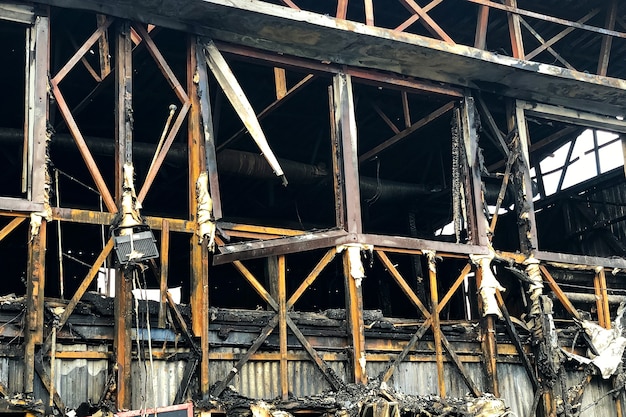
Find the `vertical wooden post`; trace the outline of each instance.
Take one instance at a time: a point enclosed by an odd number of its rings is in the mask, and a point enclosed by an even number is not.
[[[603,76],[607,75],[613,36],[608,35],[604,35],[602,41],[600,55],[597,70],[597,74]],[[613,30],[615,26],[617,12],[618,0],[610,0],[610,3],[607,9],[606,14],[605,28],[609,30]]]
[[[428,260],[429,278],[432,325],[435,349],[437,370],[439,395],[442,397],[446,397],[445,376],[443,358],[442,337],[440,325],[440,319],[438,309],[439,304],[437,282],[437,278],[435,254],[434,252],[426,252]]]
[[[202,125],[202,116],[201,95],[209,93],[203,90],[204,85],[199,87],[201,71],[199,67],[204,64],[204,60],[200,61],[198,50],[199,46],[196,36],[188,36],[187,84],[187,89],[191,102],[188,121],[188,150],[189,216],[191,221],[197,222],[197,198],[196,183],[200,173],[206,170],[205,135],[207,130]],[[209,281],[208,273],[209,259],[206,239],[200,244],[196,235],[192,235],[190,242],[191,301],[192,317],[192,329],[194,334],[200,337],[202,360],[200,370],[200,388],[203,398],[208,398],[210,385],[209,364]]]
[[[280,255],[277,260],[277,274],[273,277],[277,282],[279,313],[279,337],[280,359],[280,376],[281,396],[283,400],[287,400],[289,393],[288,367],[287,356],[287,310],[286,303],[287,299],[286,288],[286,266],[285,255]]]
[[[335,76],[333,80],[333,93],[335,131],[341,146],[343,185],[342,191],[344,195],[346,228],[349,233],[362,233],[359,179],[357,145],[357,135],[351,77],[343,72]]]
[[[343,263],[345,287],[346,309],[346,314],[352,346],[351,359],[353,371],[352,374],[354,383],[367,383],[365,346],[362,289],[361,284],[362,278],[353,276],[352,271],[355,266],[349,254],[349,249],[345,249],[343,255]]]
[[[514,13],[507,12],[508,21],[513,57],[521,59],[525,59],[525,56],[520,23],[520,16]],[[505,0],[505,5],[517,8],[517,0]]]
[[[115,196],[116,204],[120,206],[123,190],[123,167],[125,162],[132,162],[132,140],[133,136],[132,115],[132,45],[130,26],[129,21],[120,21],[116,28],[115,98],[116,125],[115,134]],[[118,367],[116,405],[117,409],[130,409],[132,405],[131,378],[132,316],[132,294],[129,280],[119,269],[116,273],[115,298],[115,338],[114,343],[117,369]]]

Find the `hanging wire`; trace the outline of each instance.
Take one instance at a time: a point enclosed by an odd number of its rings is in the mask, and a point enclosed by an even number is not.
[[[60,295],[62,301],[64,298],[64,281],[63,258],[62,242],[61,227],[61,221],[57,219],[57,227],[58,249],[59,275]],[[55,185],[56,203],[56,207],[59,208],[60,206],[59,177],[59,171],[55,169]]]
[[[153,409],[157,408],[156,392],[155,385],[156,382],[155,377],[155,372],[154,368],[153,355],[151,333],[150,319],[149,308],[149,302],[147,296],[145,297],[146,307],[146,325],[148,344],[148,350],[151,376],[150,380],[152,381],[151,387],[152,391]],[[147,289],[147,282],[145,278],[145,274],[143,270],[141,274],[143,287]]]
[[[140,410],[142,411],[141,415],[145,414],[143,412],[146,408],[146,404],[147,370],[145,362],[145,358],[142,359],[141,351],[142,352],[140,339],[143,339],[143,337],[140,338],[140,330],[139,326],[140,322],[139,311],[139,304],[138,297],[134,296],[133,295],[135,319],[136,333],[137,356],[140,366],[143,365],[144,373],[143,390],[143,394],[141,397],[141,403]],[[132,271],[132,282],[133,290],[136,290],[141,287],[138,285],[138,281],[137,270],[133,268]]]

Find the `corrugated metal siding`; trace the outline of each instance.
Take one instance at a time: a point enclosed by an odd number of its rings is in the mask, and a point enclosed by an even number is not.
[[[501,397],[510,408],[514,415],[522,417],[529,416],[530,409],[534,398],[534,393],[532,384],[526,373],[525,369],[521,364],[505,363],[499,363],[497,367],[499,388]]]
[[[403,362],[398,368],[390,380],[389,383],[393,388],[406,394],[426,396],[427,395],[438,395],[437,367],[435,362]],[[445,382],[447,395],[453,397],[465,397],[470,391],[461,378],[456,368],[452,364],[444,363],[444,371],[446,378]],[[464,367],[476,385],[482,389],[484,378],[481,367],[479,363],[464,363]],[[388,363],[384,362],[369,362],[367,366],[368,375],[373,377],[378,375],[386,370]]]
[[[132,403],[134,409],[161,407],[173,404],[178,389],[181,383],[186,363],[185,361],[173,361],[153,360],[151,365],[150,360],[143,360],[139,361],[134,361],[131,367],[132,379]]]
[[[90,359],[55,359],[55,376],[54,380],[55,388],[67,407],[71,408],[75,408],[84,402],[98,403],[106,384],[108,368],[108,361],[105,359],[94,360]],[[75,345],[57,345],[57,352],[65,351],[84,352],[88,351],[107,352],[107,346],[88,346],[84,344],[79,344]]]
[[[236,391],[247,397],[261,399],[272,399],[280,396],[280,367],[278,361],[248,361],[230,383]],[[300,397],[314,395],[331,388],[322,374],[311,361],[288,361],[289,386],[292,395]],[[210,383],[213,384],[223,379],[235,365],[236,361],[220,360],[211,360],[210,365]],[[328,364],[341,379],[345,379],[346,373],[344,364],[340,362],[328,362]],[[247,350],[235,348],[221,348],[214,351],[244,354]]]
[[[24,368],[22,359],[8,358],[0,358],[0,380],[10,393],[23,392],[23,374]]]
[[[586,386],[584,393],[581,399],[581,405],[580,410],[586,410],[580,413],[580,417],[603,417],[616,415],[616,406],[612,395],[605,395],[613,388],[611,380],[603,380],[598,376],[594,376],[590,384]],[[571,387],[581,382],[586,375],[582,372],[571,372],[567,374],[566,382],[567,387]],[[597,404],[593,404],[597,401]]]

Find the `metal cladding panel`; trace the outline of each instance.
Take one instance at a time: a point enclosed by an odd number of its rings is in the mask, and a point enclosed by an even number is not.
[[[10,394],[21,392],[23,392],[23,374],[24,370],[23,359],[17,359],[4,357],[0,359],[0,382],[7,389]]]
[[[280,396],[280,366],[279,361],[260,361],[252,360],[247,362],[231,381],[229,385],[242,395],[257,399],[272,399]],[[331,388],[322,374],[310,360],[288,361],[288,370],[290,394],[298,397],[315,395]],[[225,360],[211,360],[210,365],[210,384],[214,384],[225,377],[235,365],[237,361]],[[340,362],[327,362],[331,369],[337,374],[340,379],[345,380],[346,373],[344,364]],[[246,349],[230,348],[219,348],[218,351],[245,355]]]
[[[498,379],[501,398],[505,400],[506,405],[509,406],[514,415],[521,416],[529,416],[534,396],[532,384],[526,373],[525,369],[521,364],[505,363],[499,363],[497,366]]]
[[[133,361],[131,368],[132,385],[131,389],[132,395],[132,405],[133,409],[153,408],[166,406],[174,404],[175,396],[183,378],[186,361],[171,361],[155,360],[151,361],[142,357],[142,359]]]
[[[106,385],[108,368],[108,360],[104,359],[55,359],[55,374],[54,378],[55,390],[58,392],[67,408],[75,408],[84,402],[98,403]],[[57,351],[64,351],[83,352],[90,351],[107,352],[107,346],[88,346],[84,344],[77,345],[57,345]]]
[[[438,395],[437,367],[435,362],[402,362],[392,377],[389,383],[395,390],[411,395],[418,395],[422,396],[433,395]],[[451,397],[462,398],[470,394],[470,390],[464,382],[461,377],[455,366],[449,363],[444,363],[446,394]],[[464,363],[464,368],[474,382],[479,388],[483,386],[483,375],[480,363]],[[386,362],[368,362],[367,367],[369,377],[375,377],[384,372],[389,364]]]
[[[586,387],[580,401],[581,417],[600,417],[613,416],[617,415],[615,402],[612,395],[609,393],[613,388],[611,380],[604,380],[597,374]],[[586,377],[585,372],[568,372],[565,382],[568,389],[582,382]],[[622,407],[624,406],[623,395],[621,395],[622,403]]]

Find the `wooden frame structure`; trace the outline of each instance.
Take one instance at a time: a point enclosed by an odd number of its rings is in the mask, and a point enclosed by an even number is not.
[[[160,234],[160,260],[152,265],[160,286],[158,327],[182,335],[187,347],[185,369],[174,401],[186,399],[195,373],[202,400],[220,396],[252,361],[278,361],[279,397],[288,401],[291,390],[290,362],[309,360],[328,386],[339,391],[346,383],[367,384],[373,376],[390,383],[404,363],[430,361],[436,368],[436,394],[446,398],[452,389],[449,378],[458,378],[475,398],[488,392],[503,397],[499,365],[509,354],[524,372],[536,398],[527,411],[554,416],[560,400],[575,408],[565,389],[554,385],[557,371],[540,362],[547,351],[558,356],[546,340],[556,335],[550,312],[533,310],[549,292],[572,321],[585,319],[555,275],[564,271],[593,271],[594,321],[607,330],[612,327],[611,293],[624,290],[607,278],[607,272],[625,270],[626,260],[617,257],[543,251],[533,195],[532,153],[575,132],[571,127],[535,140],[528,122],[533,118],[626,134],[621,104],[626,96],[625,79],[609,78],[612,44],[626,39],[616,0],[575,20],[518,8],[517,1],[466,0],[477,12],[471,46],[464,46],[431,16],[448,2],[436,0],[422,6],[414,0],[399,1],[409,16],[392,29],[377,24],[385,20],[370,0],[362,1],[364,24],[350,20],[356,1],[339,0],[330,17],[303,10],[293,1],[280,1],[287,8],[262,1],[192,1],[175,17],[169,0],[157,11],[146,8],[150,2],[123,2],[116,8],[101,1],[39,1],[37,7],[0,2],[0,19],[25,25],[27,58],[25,106],[23,198],[0,196],[0,215],[8,220],[0,230],[0,241],[31,220],[27,240],[26,313],[22,334],[24,358],[22,392],[34,393],[39,379],[61,414],[67,407],[55,384],[56,342],[114,248],[109,237],[61,313],[49,321],[46,286],[46,250],[50,242],[49,223],[108,226],[114,223],[123,200],[123,164],[140,160],[133,112],[142,91],[134,85],[139,65],[156,65],[176,102],[148,168],[142,172],[136,200],[145,204],[149,193],[159,187],[168,159],[184,144],[186,200],[176,216],[146,215],[146,225]],[[220,167],[220,154],[248,133],[275,175],[289,181],[288,168],[275,152],[261,122],[321,79],[329,108],[324,110],[331,160],[333,223],[329,229],[295,228],[230,222]],[[450,147],[458,155],[449,168],[463,199],[453,208],[464,216],[455,241],[371,232],[364,216],[363,172],[382,155],[405,144],[444,118],[453,120]],[[269,310],[265,323],[252,325],[254,337],[238,344],[241,354],[213,349],[215,333],[209,294],[214,277],[229,263]],[[49,152],[53,112],[61,118],[82,159],[90,183],[101,198],[103,211],[58,204],[52,208]],[[135,409],[139,401],[132,395],[133,366],[140,351],[138,318],[133,319],[132,278],[121,270],[116,271],[112,353],[116,408]],[[320,341],[328,335],[311,336],[298,319],[296,304],[334,264],[341,273],[345,332],[331,348]],[[367,284],[362,253],[370,253],[371,270],[385,271],[385,285],[394,284],[418,315],[402,340],[386,339],[366,324]],[[490,261],[522,270],[528,280],[538,276],[547,288],[516,281],[513,290],[528,294],[526,314],[535,321],[523,337],[509,310],[512,302],[495,289],[493,297],[503,318],[500,322],[468,288],[481,289],[494,273]],[[112,167],[104,168],[93,150],[95,142],[83,133],[81,112],[113,83],[114,130],[107,146],[112,150]],[[54,18],[65,11],[58,5],[94,15],[94,28],[62,61],[50,66],[51,51],[56,45]],[[400,116],[370,100],[367,110],[389,131],[375,143],[362,141],[357,90],[363,85],[391,91],[402,112]],[[554,46],[570,33],[582,31],[602,37],[595,75],[582,74]],[[251,61],[272,69],[272,101],[257,112],[230,63]],[[473,319],[479,324],[480,342],[468,348],[444,330],[453,296],[472,304]],[[175,237],[187,241],[189,322],[167,292],[173,264]],[[214,254],[207,239],[198,239],[199,217],[197,179],[206,172],[214,222],[218,229]],[[510,41],[510,58],[486,51],[490,17],[503,12]],[[218,95],[229,102],[243,126],[218,143],[215,107]],[[67,99],[75,84],[65,85],[82,64],[96,86],[74,106]],[[497,236],[503,216],[516,212],[517,251],[498,247]],[[495,211],[487,208],[485,173],[500,171]],[[311,258],[313,267],[297,278],[289,270],[290,261],[303,253]],[[184,40],[185,48],[176,55],[159,35],[161,26]],[[420,280],[398,267],[408,259],[425,267]],[[547,37],[532,26],[529,19],[565,28]],[[221,11],[223,20],[194,25],[195,14],[211,16]],[[375,46],[372,52],[347,50],[361,38]],[[416,112],[411,95],[420,95],[433,108]],[[390,44],[407,58],[387,64]],[[622,414],[623,391],[615,390],[614,413]],[[467,365],[480,361],[484,377],[479,381]],[[487,146],[499,155],[487,166],[482,153]],[[214,371],[221,360],[234,363],[227,373]],[[507,106],[504,117],[498,112],[488,94]],[[524,42],[529,33],[540,45],[530,52]],[[513,201],[505,211],[506,189],[515,189]],[[539,63],[548,53],[561,67]],[[386,363],[382,372],[375,376],[371,363]],[[87,58],[97,48],[99,69]],[[240,16],[243,23],[231,32],[227,26]],[[265,277],[249,263],[264,262]],[[587,22],[604,15],[603,28]],[[414,69],[416,59],[437,61]],[[264,35],[265,46],[256,47],[254,37]],[[344,364],[344,376],[333,370],[334,363]],[[420,343],[428,344],[429,353],[421,353]],[[340,35],[333,51],[332,35]],[[299,33],[295,47],[289,37]],[[497,330],[506,330],[506,343]],[[319,42],[305,41],[313,34]],[[449,63],[448,72],[437,68]],[[557,190],[562,188],[565,168]]]

